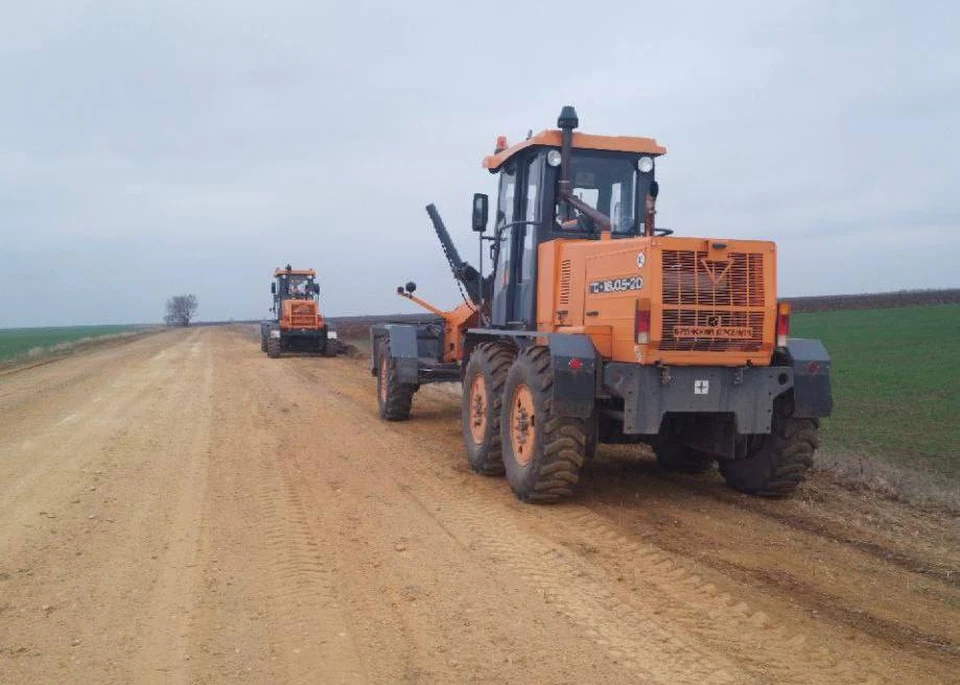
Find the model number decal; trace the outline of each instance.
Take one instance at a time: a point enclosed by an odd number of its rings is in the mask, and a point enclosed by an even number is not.
[[[589,287],[590,294],[600,294],[624,292],[643,289],[643,279],[639,276],[632,276],[619,278],[602,280],[590,282]]]

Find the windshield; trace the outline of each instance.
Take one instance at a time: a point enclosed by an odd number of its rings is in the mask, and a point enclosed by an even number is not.
[[[311,297],[313,293],[312,278],[308,276],[298,275],[290,275],[280,278],[286,281],[286,288],[281,288],[288,296],[301,299]]]
[[[573,194],[578,198],[611,219],[613,235],[635,234],[637,226],[635,193],[637,186],[637,175],[634,158],[629,157],[602,155],[575,150],[571,156],[571,171],[570,175]],[[589,218],[581,214],[564,202],[558,201],[556,209],[556,223],[561,230],[599,232],[599,227]]]

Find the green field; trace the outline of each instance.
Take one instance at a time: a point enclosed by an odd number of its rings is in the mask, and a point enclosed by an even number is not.
[[[118,334],[137,327],[128,325],[102,325],[100,326],[50,327],[38,328],[0,329],[0,361],[26,354],[36,349],[49,348],[60,344],[73,342],[86,338],[92,338]]]
[[[794,314],[791,323],[791,336],[821,338],[831,355],[834,414],[823,422],[823,447],[846,450],[852,453],[878,457],[935,471],[953,477],[960,475],[960,304]]]

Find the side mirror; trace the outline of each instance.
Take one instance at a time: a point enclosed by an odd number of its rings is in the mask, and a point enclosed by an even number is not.
[[[417,287],[416,283],[412,281],[406,283],[405,287],[407,292],[411,294],[416,291]]]
[[[489,199],[487,195],[482,193],[475,193],[473,199],[472,224],[472,231],[481,233],[485,232],[488,221],[488,211]]]
[[[272,282],[271,285],[271,292],[272,294],[276,294],[276,282]]]
[[[659,185],[657,181],[653,181],[650,186],[649,193],[655,200],[658,196],[659,192]]]
[[[313,282],[313,291],[315,294],[319,294],[320,290],[319,284],[315,282],[314,284]]]

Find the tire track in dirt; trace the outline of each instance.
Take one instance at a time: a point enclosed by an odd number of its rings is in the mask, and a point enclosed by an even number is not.
[[[259,494],[262,519],[258,525],[263,531],[263,546],[262,557],[269,560],[267,573],[270,579],[268,593],[271,626],[281,637],[279,644],[299,644],[285,657],[290,682],[309,682],[318,678],[331,683],[362,683],[367,681],[344,617],[336,585],[335,570],[328,562],[313,534],[301,497],[287,470],[281,463],[261,462],[261,482],[268,483],[279,473],[281,478],[277,488],[263,491]]]
[[[569,551],[548,542],[516,525],[511,511],[489,505],[480,497],[451,495],[433,486],[418,459],[420,450],[404,432],[391,425],[379,422],[366,438],[383,452],[394,455],[393,468],[400,468],[413,478],[407,488],[409,495],[463,544],[479,551],[499,564],[507,564],[521,574],[547,602],[551,603],[578,626],[583,636],[606,650],[611,657],[644,681],[670,683],[719,683],[744,682],[746,674],[722,654],[690,640],[687,628],[665,622],[641,604],[634,604],[614,595],[608,588],[616,583],[600,570]],[[341,413],[352,415],[351,425],[359,426],[370,423],[371,417],[353,401],[328,392],[326,400],[338,404]]]
[[[701,482],[681,476],[667,476],[672,479],[683,479],[676,483],[677,487],[686,488],[722,504],[733,506],[769,520],[781,526],[827,539],[856,549],[881,561],[899,566],[905,570],[960,588],[960,568],[956,564],[944,563],[934,564],[914,553],[893,549],[877,542],[856,537],[848,531],[818,520],[772,509],[771,502],[746,497],[733,492],[707,487]],[[903,506],[892,502],[890,506]],[[783,502],[773,502],[774,506]]]
[[[673,476],[666,477],[666,491],[659,494],[663,507],[646,509],[630,504],[629,486],[638,479],[632,470],[625,485],[609,484],[622,472],[607,470],[600,475],[591,474],[586,485],[593,487],[583,498],[587,507],[616,527],[646,540],[656,540],[657,546],[675,556],[714,571],[769,598],[788,597],[806,614],[873,637],[893,647],[905,649],[923,659],[932,657],[942,662],[956,644],[956,624],[947,618],[960,599],[953,584],[941,582],[927,574],[914,573],[840,541],[795,526],[779,526],[776,517],[756,513],[754,509],[766,506],[776,511],[808,509],[807,517],[826,516],[832,501],[820,507],[807,501],[740,501],[740,496],[730,494],[729,513],[716,505],[718,497],[693,498]],[[763,537],[726,538],[721,521],[742,530],[755,530]],[[690,478],[694,491],[708,487],[704,477]],[[655,477],[649,464],[643,464],[643,476]],[[908,526],[911,545],[917,532]],[[894,510],[888,507],[878,510],[885,516]],[[800,535],[786,535],[780,531],[798,531]]]
[[[916,651],[936,651],[947,655],[960,656],[960,646],[943,636],[924,632],[913,627],[845,606],[835,597],[820,591],[787,572],[752,568],[730,562],[717,562],[712,565],[733,577],[743,578],[747,582],[803,598],[806,605],[817,607],[818,612],[838,622],[846,623],[864,632],[905,649]]]
[[[647,536],[642,540],[601,514],[579,505],[565,505],[541,516],[555,525],[555,517],[565,520],[561,526],[541,526],[540,532],[549,538],[549,527],[561,530],[552,537],[557,542],[577,550],[599,541],[605,555],[616,563],[603,562],[603,568],[623,569],[635,562],[636,549],[652,550],[656,558],[640,564],[643,573],[638,573],[658,598],[658,612],[667,616],[674,615],[690,622],[693,634],[709,644],[718,645],[740,665],[762,679],[775,674],[776,681],[809,681],[812,673],[821,673],[825,679],[838,682],[873,682],[884,678],[847,650],[836,652],[817,634],[786,629],[791,624],[764,611],[753,609],[733,593],[722,592],[695,573],[671,551],[652,546]],[[458,458],[462,447],[457,440],[455,456],[452,434],[458,431],[443,429],[443,438],[427,437],[439,422],[456,420],[454,408],[442,406],[457,401],[450,394],[435,388],[426,388],[432,391],[419,395],[416,417],[410,425],[389,425],[388,430],[434,455],[433,466]],[[335,388],[338,395],[351,401],[357,408],[371,412],[374,397],[359,373],[351,372],[345,360],[335,379],[329,380],[304,369],[303,378]],[[463,477],[461,498],[470,501],[490,500],[490,488],[473,484],[483,480],[473,477]],[[437,469],[423,466],[425,455],[403,459],[404,463],[412,463],[427,480],[436,477]],[[728,577],[738,585],[755,586],[757,581],[729,572]],[[860,630],[863,624],[840,621],[838,616],[822,611],[821,619],[832,619]],[[917,662],[915,674],[922,681],[932,676]],[[939,650],[937,635],[922,635],[932,641],[931,650]],[[777,645],[781,656],[772,655],[766,645]],[[778,588],[781,596],[791,597],[791,588]],[[502,513],[493,512],[494,519],[500,526]],[[808,600],[799,591],[795,597],[802,602]],[[889,639],[890,634],[881,634],[878,638]],[[843,605],[842,601],[832,597],[835,604]],[[711,561],[697,558],[697,564]],[[626,548],[626,553],[610,552]],[[877,662],[887,666],[887,658]]]
[[[643,573],[635,580],[644,586],[641,595],[645,602],[656,604],[658,614],[681,623],[704,641],[714,645],[723,645],[723,651],[757,677],[771,678],[776,682],[805,682],[808,676],[796,673],[798,663],[830,682],[881,682],[880,674],[871,673],[825,646],[808,644],[806,636],[794,632],[762,611],[753,609],[743,598],[719,590],[687,567],[680,559],[652,544],[637,541],[623,534],[600,516],[582,507],[565,507],[554,515],[551,524],[562,523],[559,527],[586,545],[601,543],[604,550],[614,550],[622,567],[639,567],[638,560],[642,560]]]
[[[179,406],[182,411],[189,407],[190,424],[186,431],[187,441],[177,451],[182,453],[184,459],[178,463],[175,486],[179,493],[169,522],[170,540],[162,559],[160,573],[152,590],[146,611],[147,619],[141,629],[144,646],[133,662],[132,672],[149,681],[160,679],[165,681],[187,682],[188,666],[187,659],[191,648],[189,637],[195,630],[195,617],[199,579],[198,562],[200,533],[203,515],[202,505],[206,490],[208,463],[212,450],[210,438],[212,418],[210,400],[213,383],[213,358],[209,345],[201,345],[194,336],[181,345],[189,345],[183,357],[170,351],[180,352],[180,348],[169,348],[154,357],[150,362],[164,364],[171,368],[177,368],[182,376],[191,379],[193,402],[185,396]]]
[[[278,422],[296,421],[299,417],[286,411],[282,382],[277,382],[277,367],[263,367],[257,359],[237,358],[224,342],[234,339],[218,332],[217,348],[224,358],[218,361],[216,390],[221,413],[215,433],[214,498],[208,502],[206,517],[212,530],[204,540],[206,581],[216,592],[216,600],[202,607],[197,637],[203,648],[195,656],[194,679],[218,684],[228,673],[254,682],[325,683],[365,683],[367,678],[347,626],[337,588],[336,569],[330,562],[329,540],[317,535],[287,461],[290,446],[284,442]],[[226,630],[218,629],[227,621],[235,622]]]
[[[933,652],[945,667],[942,656],[957,653],[956,644],[944,635],[924,631],[903,620],[892,620],[855,605],[851,607],[842,598],[823,591],[788,574],[751,568],[749,572],[739,572],[741,568],[709,556],[698,556],[695,561],[721,572],[744,587],[769,589],[774,596],[791,597],[821,619],[827,618],[885,642],[912,652],[925,659]],[[783,622],[772,625],[768,613],[760,612],[765,634],[772,630],[780,641],[788,644],[818,670],[846,682],[874,679],[880,677],[875,668],[883,666],[885,659],[875,659],[873,671],[860,660],[841,656],[824,640],[814,640],[817,644],[805,645],[807,639],[803,633],[785,630]],[[631,562],[629,556],[616,552],[625,542],[642,539],[633,534],[623,535],[623,521],[616,525],[610,520],[617,507],[603,506],[605,513],[593,511],[590,504],[586,504],[594,520],[608,526],[610,544],[600,545],[603,555],[614,561],[616,568],[629,569]],[[744,506],[741,495],[710,492],[711,499],[737,506],[732,511],[745,510],[756,515],[765,506],[789,506],[791,501],[769,501],[749,499]],[[663,569],[677,564],[679,576],[689,572],[683,565],[693,560],[686,549],[675,555],[672,544],[662,548],[658,541],[657,551],[668,559]],[[676,596],[676,588],[671,588],[670,577],[656,583],[655,598],[674,595],[672,601],[661,606],[665,614],[684,604],[682,596]],[[777,664],[769,662],[769,654],[752,656],[756,651],[750,646],[753,638],[742,641],[748,647],[739,650],[745,660],[754,659],[761,671]],[[570,541],[577,535],[579,521],[571,521],[569,526],[557,527],[564,532],[553,535],[559,542]],[[727,593],[719,593],[723,603],[737,608],[739,613],[752,611],[746,603],[730,600]],[[672,491],[681,492],[686,482],[674,483],[675,477],[652,474],[669,482]],[[731,626],[728,634],[749,636],[748,626]],[[588,549],[592,544],[593,526],[587,525],[588,534],[579,543]],[[722,642],[728,629],[720,629],[705,637]],[[945,592],[942,601],[948,605],[956,599],[954,595]],[[692,484],[695,490],[706,489],[705,483],[698,481]],[[575,511],[573,502],[562,507],[566,513]],[[643,544],[649,548],[652,537],[645,534]],[[773,583],[772,578],[785,578],[793,582]],[[711,596],[717,597],[717,589],[708,583]],[[542,530],[550,536],[552,526],[544,525]],[[692,608],[695,617],[700,603],[699,599]],[[541,518],[553,522],[553,514]],[[432,393],[434,397],[442,400],[443,394]],[[755,640],[763,640],[763,633],[758,633]],[[631,528],[643,525],[638,519]],[[841,542],[828,535],[825,539]],[[935,593],[937,588],[924,588]],[[597,500],[592,492],[590,500]],[[645,573],[643,581],[650,581]],[[605,474],[610,479],[616,474]]]
[[[584,636],[598,645],[645,681],[664,683],[723,683],[744,682],[736,666],[718,653],[712,653],[691,642],[686,635],[632,604],[621,601],[606,588],[614,582],[568,553],[520,530],[509,521],[484,507],[462,506],[448,500],[441,504],[444,519],[448,527],[458,526],[460,536],[484,548],[494,562],[510,564],[543,595],[544,601],[555,605],[579,626]],[[491,532],[490,520],[497,520],[495,531]],[[429,500],[436,503],[435,493],[430,493]]]

